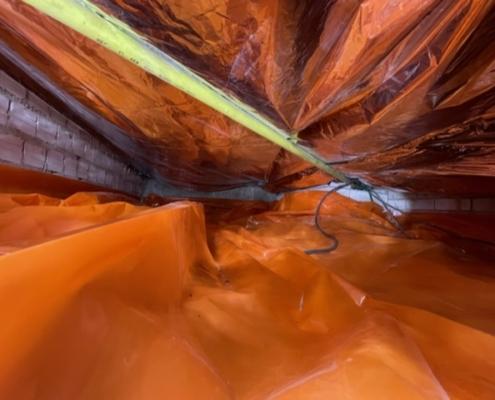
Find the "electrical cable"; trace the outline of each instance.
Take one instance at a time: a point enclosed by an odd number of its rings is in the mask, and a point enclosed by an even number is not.
[[[315,213],[314,220],[315,225],[322,235],[331,240],[332,240],[332,244],[330,246],[316,249],[305,250],[305,253],[309,255],[328,253],[336,250],[339,245],[339,242],[335,235],[328,232],[323,229],[320,223],[320,215],[321,209],[326,199],[332,194],[350,185],[350,183],[345,183],[334,188],[325,193],[319,202]]]
[[[335,251],[339,245],[339,239],[333,234],[324,230],[320,223],[321,210],[325,201],[331,194],[335,193],[348,186],[350,186],[354,189],[368,192],[371,201],[383,207],[387,219],[389,223],[402,233],[403,236],[407,237],[407,236],[403,228],[393,213],[392,209],[399,211],[386,202],[376,191],[374,188],[358,180],[353,180],[349,183],[345,183],[335,187],[325,193],[320,200],[316,209],[314,219],[314,224],[321,234],[332,241],[331,245],[323,248],[305,250],[305,254],[311,255],[329,253]]]

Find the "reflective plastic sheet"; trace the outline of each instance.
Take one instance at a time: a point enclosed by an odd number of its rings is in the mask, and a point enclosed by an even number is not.
[[[290,1],[200,0],[187,2],[175,0],[92,0],[94,4],[126,23],[160,49],[171,55],[226,91],[234,94],[285,129],[299,132],[301,144],[311,147],[329,162],[343,162],[340,167],[349,174],[363,176],[373,183],[391,185],[421,191],[479,195],[493,194],[495,78],[493,71],[495,59],[495,3],[491,0],[476,1],[464,0],[324,0]],[[80,35],[16,0],[5,0],[0,5],[0,36],[10,46],[62,88],[124,130],[133,138],[134,146],[125,145],[117,137],[112,139],[134,160],[138,159],[152,166],[157,174],[174,184],[210,190],[253,184],[263,185],[278,191],[314,171],[309,166],[261,138]]]
[[[342,245],[333,253],[316,257],[305,255],[303,250],[327,244],[312,224],[312,215],[321,193],[300,193],[288,196],[271,210],[255,214],[226,212],[211,218],[205,227],[203,205],[179,201],[155,209],[108,201],[103,195],[79,194],[63,200],[36,195],[2,195],[0,199],[0,243],[4,253],[0,258],[0,351],[0,397],[7,399],[298,399],[492,399],[495,394],[495,277],[492,264],[465,246],[451,247],[434,238],[440,234],[422,226],[419,220],[405,224],[410,239],[398,237],[374,205],[354,202],[337,196],[329,197],[322,214],[324,227],[337,235]],[[491,238],[478,239],[477,246],[493,247]]]

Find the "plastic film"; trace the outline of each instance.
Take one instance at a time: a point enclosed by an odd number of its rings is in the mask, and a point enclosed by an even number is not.
[[[218,87],[238,97],[286,131],[297,131],[301,145],[308,146],[327,161],[346,163],[339,167],[349,174],[362,176],[375,184],[398,186],[420,191],[439,191],[439,181],[444,192],[455,194],[491,194],[493,121],[494,112],[493,39],[494,1],[434,0],[399,2],[386,0],[293,2],[284,0],[265,2],[226,0],[185,2],[165,1],[98,0],[93,3],[129,26],[161,50],[180,61]],[[155,173],[173,184],[211,190],[254,184],[280,190],[312,172],[309,166],[232,121],[148,74],[123,59],[20,2],[9,0],[1,4],[2,39],[62,88],[124,130],[134,139],[135,147],[127,152],[154,167]]]
[[[304,248],[320,246],[324,240],[310,223],[320,193],[291,194],[269,211],[254,214],[250,211],[233,215],[228,209],[204,222],[203,206],[184,201],[149,210],[118,202],[102,203],[95,195],[80,194],[66,200],[30,195],[2,195],[0,219],[3,227],[15,213],[18,224],[10,224],[12,232],[0,231],[0,243],[15,245],[0,257],[0,314],[4,323],[1,331],[0,394],[2,398],[31,399],[137,399],[163,397],[186,399],[287,399],[336,397],[354,399],[492,399],[494,394],[495,348],[493,312],[495,279],[491,262],[472,250],[458,251],[438,240],[450,235],[423,228],[420,221],[410,221],[407,232],[416,239],[396,238],[380,211],[371,204],[356,203],[334,195],[326,202],[322,215],[324,224],[339,236],[342,245],[333,253],[315,258],[304,254]],[[22,230],[28,221],[39,229]],[[494,246],[487,236],[482,247]]]

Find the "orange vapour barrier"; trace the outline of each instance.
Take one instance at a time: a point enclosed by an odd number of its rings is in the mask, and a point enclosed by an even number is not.
[[[439,233],[415,220],[406,225],[409,239],[398,237],[375,205],[354,202],[334,194],[322,209],[322,224],[338,236],[341,244],[335,252],[317,257],[306,255],[303,250],[327,244],[311,223],[321,193],[294,193],[263,213],[211,212],[198,203],[177,202],[156,208],[137,207],[108,195],[79,193],[65,200],[39,195],[0,195],[0,318],[0,399],[38,399],[361,399],[494,399],[495,393],[495,277],[493,263],[473,254],[482,253],[451,248],[439,238],[455,234]],[[470,238],[472,245],[489,249],[493,238]],[[470,227],[444,215],[438,221],[445,225]]]
[[[495,128],[495,0],[262,0],[87,0],[93,5],[116,18],[159,49],[185,65],[225,92],[234,94],[287,132],[298,132],[299,141],[329,162],[339,162],[339,169],[347,174],[365,177],[370,183],[426,192],[468,196],[495,195],[493,136]],[[123,131],[106,137],[135,161],[140,160],[170,184],[211,191],[253,184],[277,191],[298,185],[297,180],[314,172],[314,168],[202,103],[19,0],[2,0],[0,4],[0,36],[4,44],[55,85]],[[19,65],[6,68],[9,73],[19,72]],[[320,177],[319,183],[328,182],[328,177]]]

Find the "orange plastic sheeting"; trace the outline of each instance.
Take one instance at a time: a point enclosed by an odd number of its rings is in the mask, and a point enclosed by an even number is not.
[[[60,197],[67,197],[77,192],[90,191],[109,191],[111,189],[85,182],[49,173],[24,168],[6,164],[0,164],[0,193],[32,193],[34,192],[46,195]],[[123,193],[113,195],[125,198]],[[107,198],[110,193],[106,193]],[[133,201],[128,196],[127,199]]]
[[[308,146],[329,162],[344,162],[338,166],[347,173],[363,176],[373,183],[412,188],[418,191],[478,195],[495,194],[493,135],[495,128],[495,1],[491,0],[201,0],[90,0],[97,6],[122,21],[161,50],[177,59],[226,92],[232,93],[289,132],[297,131],[300,144]],[[40,70],[51,82],[123,130],[120,134],[103,133],[133,161],[144,163],[172,184],[211,190],[254,184],[280,190],[314,170],[307,164],[125,60],[18,0],[0,1],[0,38],[32,66]],[[9,73],[16,73],[16,66],[11,66]]]
[[[323,210],[323,225],[338,235],[342,245],[333,253],[318,258],[305,255],[302,250],[326,244],[312,225],[311,216],[320,193],[289,195],[271,211],[232,220],[225,217],[205,227],[203,207],[198,203],[178,202],[150,210],[116,202],[101,204],[96,196],[83,194],[64,201],[38,196],[4,196],[1,200],[1,242],[15,239],[14,248],[0,257],[0,352],[0,398],[5,399],[290,399],[491,399],[495,397],[495,280],[492,264],[433,240],[397,238],[376,207],[331,196]],[[422,230],[411,227],[408,236],[418,236]]]
[[[12,195],[0,193],[0,254],[33,245],[59,236],[70,232],[79,230],[95,225],[114,221],[115,219],[134,214],[141,208],[122,201],[118,202],[119,195],[110,193],[80,193],[63,200],[37,194],[22,194]],[[111,200],[115,200],[109,204],[100,204]]]

